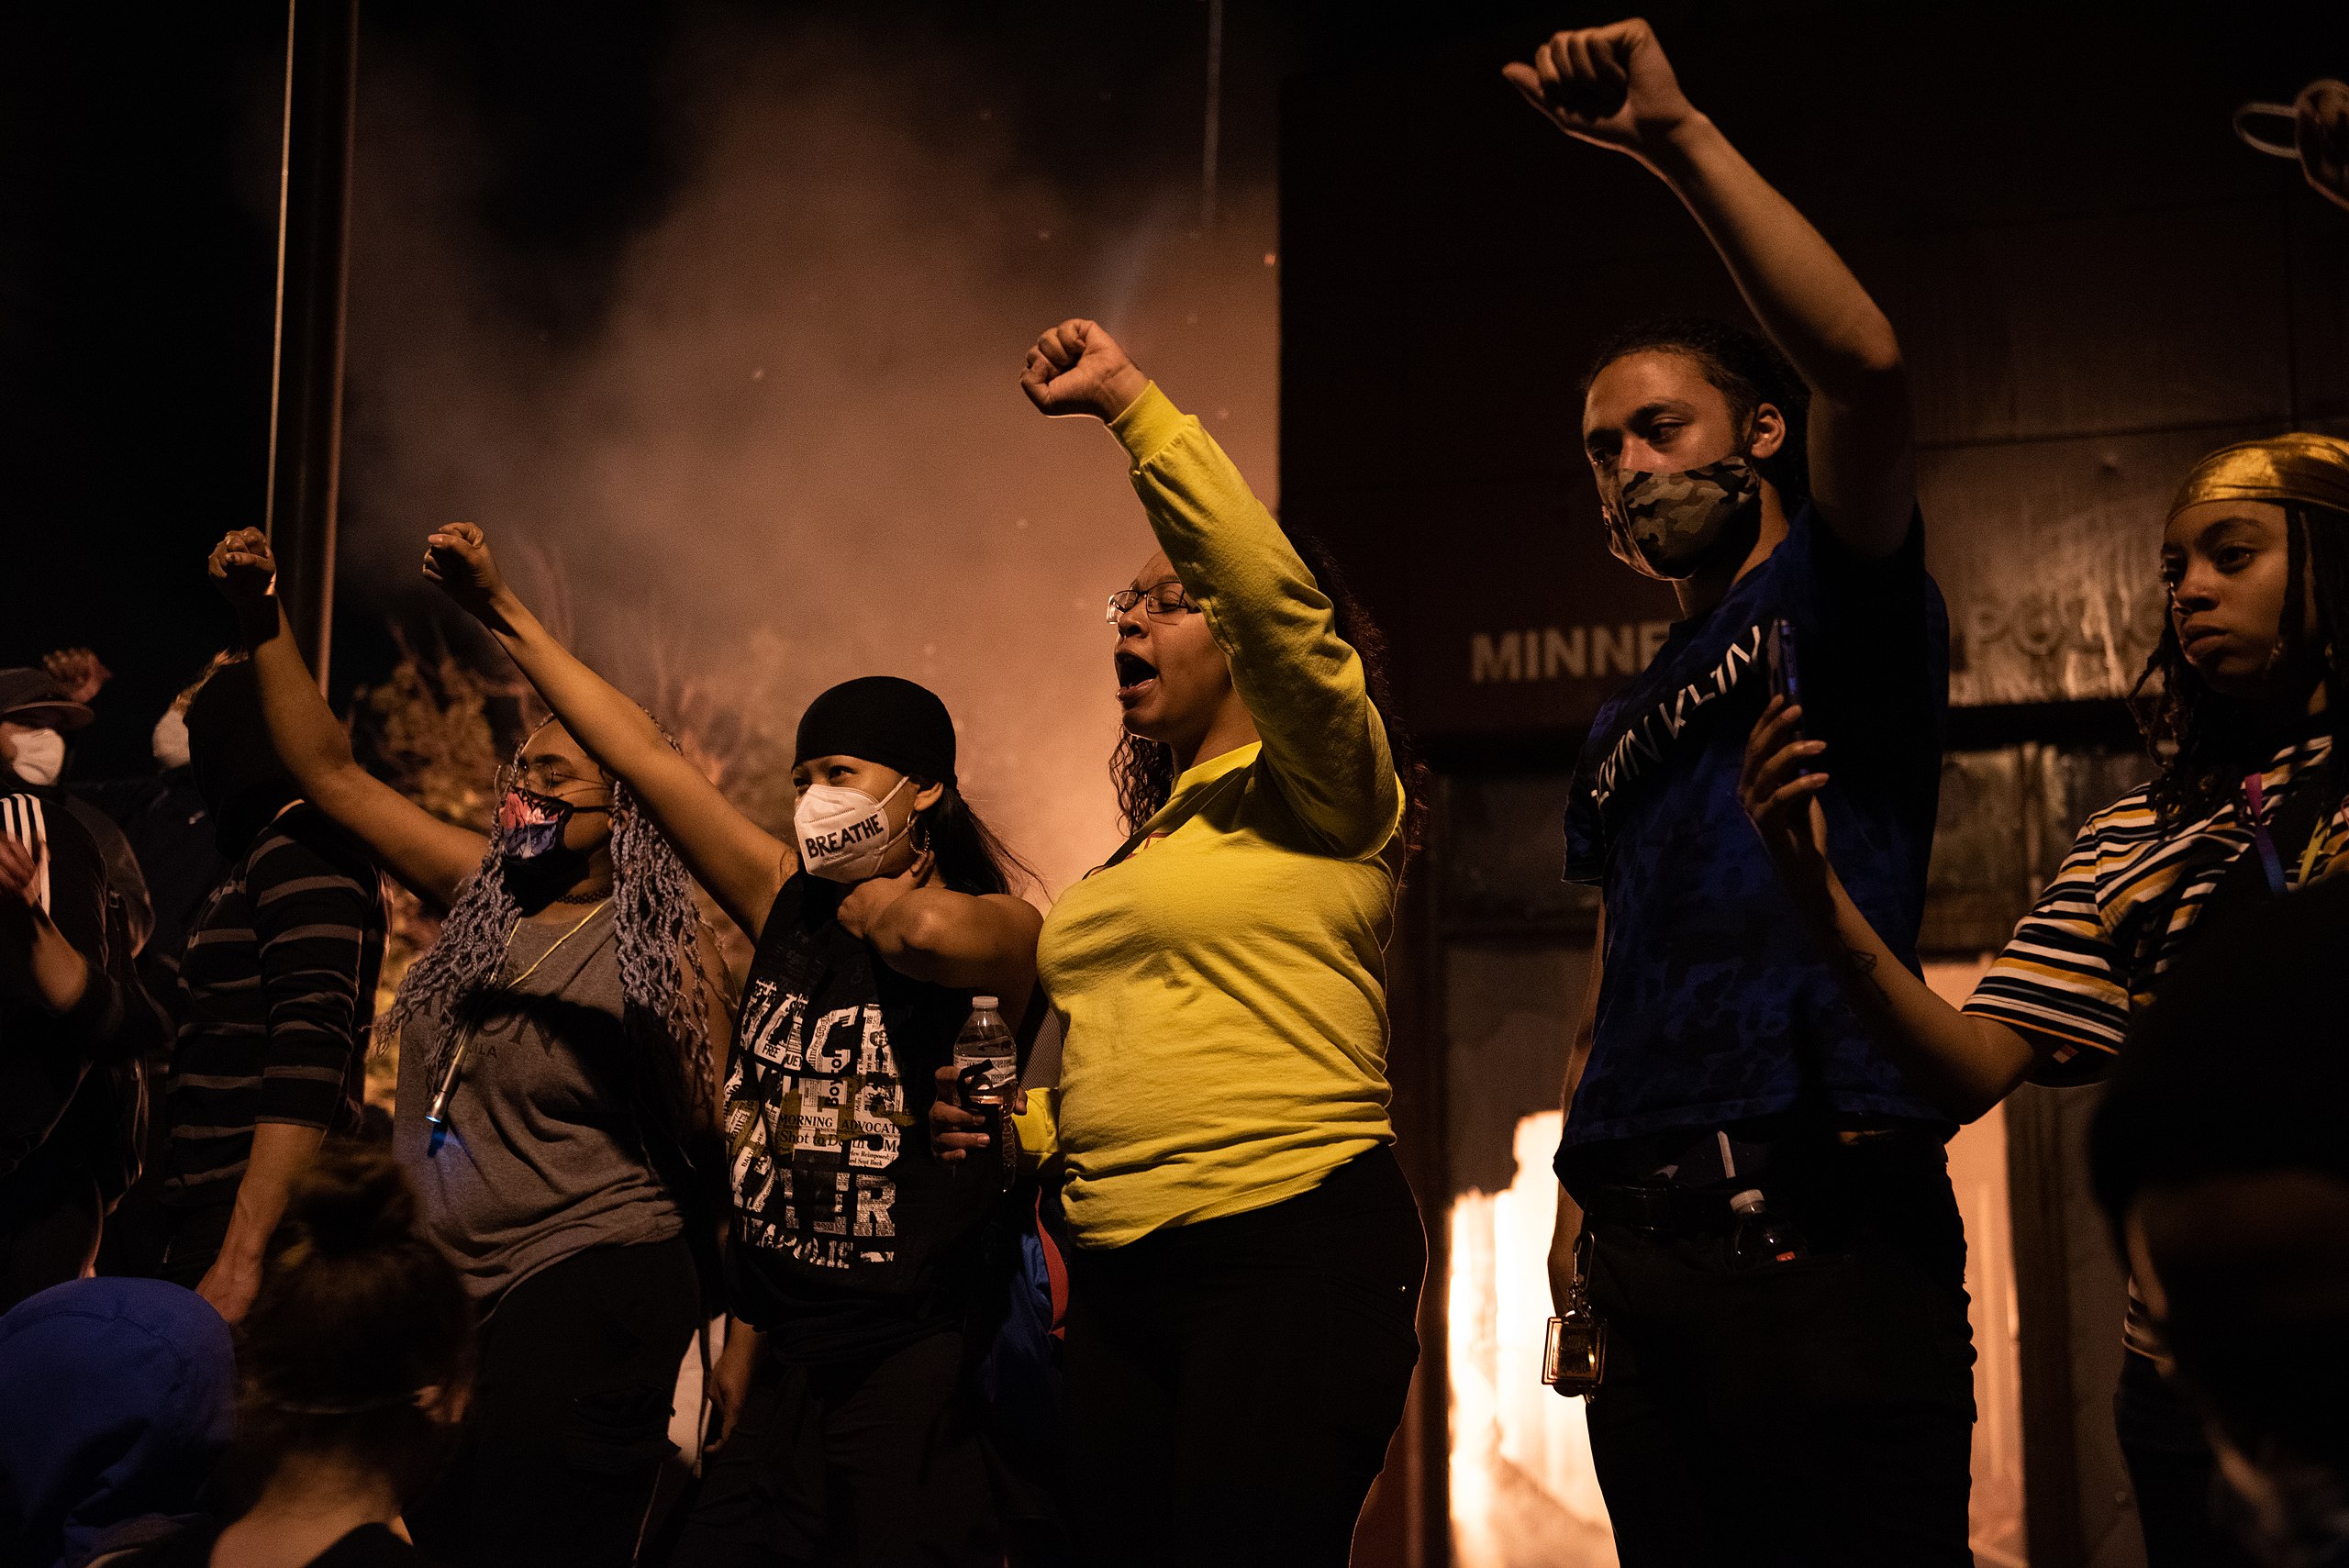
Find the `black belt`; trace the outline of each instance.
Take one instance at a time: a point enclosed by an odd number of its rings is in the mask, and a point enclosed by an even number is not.
[[[1695,1233],[1730,1229],[1734,1217],[1730,1206],[1731,1196],[1746,1188],[1739,1186],[1689,1187],[1605,1185],[1589,1188],[1582,1206],[1587,1220],[1594,1225],[1620,1226],[1654,1233]]]
[[[1737,1174],[1724,1177],[1717,1156],[1709,1167],[1712,1179],[1686,1180],[1689,1174],[1709,1169],[1689,1156],[1712,1151],[1710,1140],[1687,1146],[1689,1151],[1675,1162],[1684,1180],[1675,1184],[1660,1179],[1609,1181],[1595,1173],[1571,1184],[1572,1193],[1593,1223],[1628,1227],[1653,1233],[1700,1233],[1728,1230],[1735,1222],[1729,1200],[1742,1192],[1759,1186],[1776,1200],[1796,1195],[1821,1182],[1846,1179],[1875,1162],[1923,1162],[1945,1159],[1939,1138],[1924,1129],[1827,1129],[1810,1137],[1761,1143],[1735,1140]]]

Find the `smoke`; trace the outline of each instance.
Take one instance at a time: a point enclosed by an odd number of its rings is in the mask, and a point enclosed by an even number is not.
[[[667,207],[619,255],[609,301],[582,341],[551,341],[509,308],[517,262],[479,222],[477,145],[429,75],[384,59],[368,62],[354,217],[346,562],[374,582],[411,584],[429,525],[459,517],[481,522],[526,597],[562,599],[581,653],[653,708],[684,667],[748,728],[786,740],[807,699],[841,678],[885,672],[930,684],[957,717],[969,795],[1055,890],[1103,858],[1119,836],[1105,763],[1118,729],[1103,603],[1152,548],[1114,439],[1094,424],[1037,416],[1015,384],[1035,333],[1068,316],[1094,316],[1226,444],[1268,500],[1274,497],[1276,327],[1271,191],[1227,185],[1222,221],[1199,234],[1197,185],[1074,193],[1021,169],[1008,128],[946,60],[803,31],[701,38],[676,75],[690,150]],[[533,559],[556,562],[560,584],[529,569]],[[1165,128],[1195,147],[1197,121]]]

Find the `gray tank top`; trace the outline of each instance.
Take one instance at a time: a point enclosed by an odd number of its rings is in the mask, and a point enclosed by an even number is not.
[[[430,1051],[402,1050],[397,1076],[394,1153],[418,1192],[427,1229],[454,1262],[481,1316],[486,1318],[505,1291],[544,1267],[591,1247],[660,1242],[682,1233],[682,1210],[648,1160],[641,1119],[627,1094],[647,1075],[631,1068],[612,910],[607,903],[567,939],[568,924],[518,923],[502,973],[528,979],[493,998],[473,1031],[440,1129],[425,1120],[436,1085],[428,1081]]]

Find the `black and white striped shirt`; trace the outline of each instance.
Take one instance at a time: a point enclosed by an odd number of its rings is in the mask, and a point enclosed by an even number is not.
[[[257,1122],[284,1123],[339,1132],[356,1129],[367,1040],[386,930],[385,908],[379,877],[366,852],[307,803],[298,803],[270,824],[215,890],[192,928],[181,971],[186,1018],[177,1036],[168,1082],[169,1150],[164,1184],[167,1201],[187,1207],[230,1201],[246,1166]]]

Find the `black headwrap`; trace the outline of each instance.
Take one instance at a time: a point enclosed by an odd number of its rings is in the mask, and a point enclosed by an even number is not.
[[[195,784],[214,820],[217,843],[225,856],[240,856],[263,827],[300,793],[273,748],[262,714],[257,673],[248,660],[223,665],[199,689],[186,711],[191,766]]]
[[[956,740],[951,717],[941,700],[920,684],[896,677],[875,676],[853,679],[830,688],[810,704],[798,726],[796,762],[820,756],[844,755],[876,763],[930,783],[952,784],[956,779]]]

